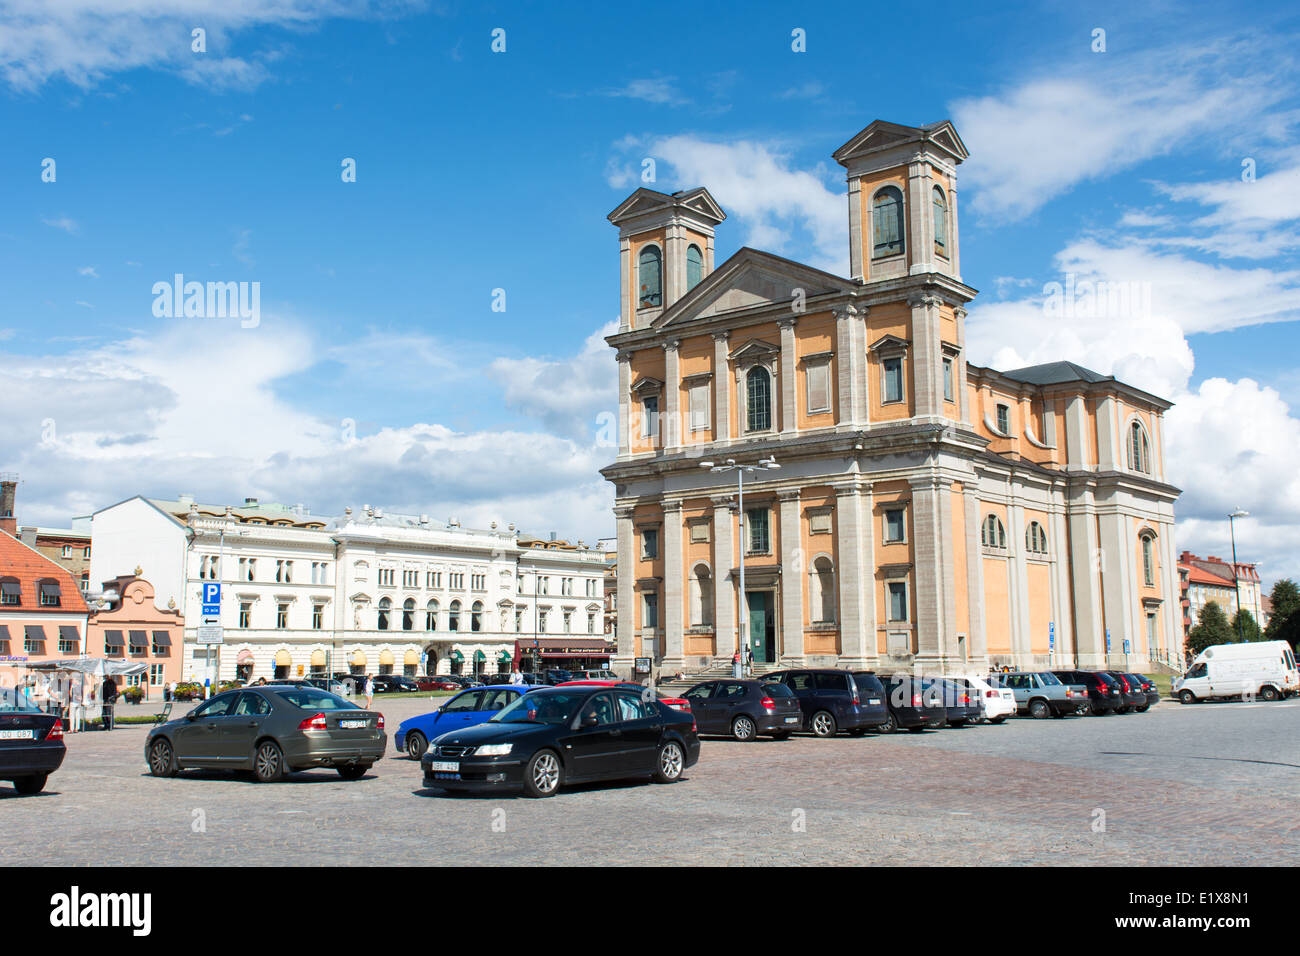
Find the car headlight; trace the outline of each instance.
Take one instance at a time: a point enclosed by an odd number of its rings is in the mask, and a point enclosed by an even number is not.
[[[486,745],[475,748],[474,756],[501,756],[508,755],[512,749],[512,744],[507,743],[505,744]]]

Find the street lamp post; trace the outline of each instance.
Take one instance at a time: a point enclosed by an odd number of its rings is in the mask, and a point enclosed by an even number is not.
[[[710,461],[701,462],[700,467],[714,473],[736,472],[738,481],[738,523],[740,540],[739,585],[739,627],[737,637],[737,659],[733,666],[733,677],[741,679],[745,661],[745,654],[740,651],[740,640],[743,635],[748,650],[749,638],[747,628],[748,619],[747,610],[747,597],[745,589],[745,514],[743,504],[743,476],[745,472],[753,473],[759,471],[778,470],[781,466],[776,463],[772,455],[752,465],[737,465],[734,459],[727,459],[724,464],[716,465]]]
[[[1241,608],[1237,562],[1237,556],[1235,548],[1235,536],[1234,519],[1250,516],[1248,512],[1238,507],[1235,511],[1229,514],[1230,528],[1230,535],[1232,546],[1234,585],[1235,598],[1237,607],[1236,614],[1238,638],[1239,642],[1244,642],[1242,627]]]

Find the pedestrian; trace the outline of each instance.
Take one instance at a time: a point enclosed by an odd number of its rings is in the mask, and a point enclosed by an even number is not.
[[[515,666],[510,676],[510,683],[513,685],[522,685],[524,682],[522,672]]]
[[[732,664],[733,672],[733,678],[738,679],[742,677],[740,652],[738,648],[733,654]]]
[[[746,646],[745,657],[745,675],[748,676],[752,675],[753,656],[752,649],[748,646]]]
[[[373,705],[374,687],[373,677],[368,675],[366,678],[364,692],[366,700],[366,708],[371,709]]]
[[[114,712],[115,703],[118,697],[118,691],[116,683],[111,677],[106,677],[103,683],[101,695],[103,718],[102,726],[106,730],[113,730]]]

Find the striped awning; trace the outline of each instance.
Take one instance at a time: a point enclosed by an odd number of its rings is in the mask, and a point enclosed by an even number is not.
[[[154,630],[152,633],[152,639],[154,644],[161,647],[170,647],[172,643],[168,632],[164,630]]]
[[[124,643],[123,631],[119,630],[105,630],[105,641],[106,649],[123,647]]]
[[[142,630],[129,630],[129,641],[131,653],[147,653],[148,649],[148,635],[146,631]]]
[[[26,640],[34,645],[43,645],[46,638],[43,626],[39,625],[29,625],[25,625],[25,636]]]
[[[61,642],[70,642],[75,645],[80,643],[80,634],[76,626],[69,625],[62,625],[58,628]]]

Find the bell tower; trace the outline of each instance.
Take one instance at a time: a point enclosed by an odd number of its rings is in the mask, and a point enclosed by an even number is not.
[[[667,194],[643,187],[635,191],[607,217],[619,229],[621,266],[620,331],[647,328],[714,269],[714,230],[727,216],[704,187]]]
[[[947,120],[920,127],[912,127],[876,120],[835,151],[832,157],[847,170],[850,236],[850,276],[867,282],[901,276],[939,273],[960,281],[959,241],[955,168],[969,155],[952,123]]]

